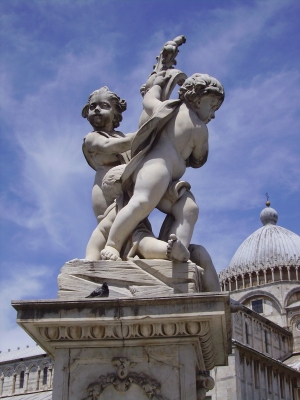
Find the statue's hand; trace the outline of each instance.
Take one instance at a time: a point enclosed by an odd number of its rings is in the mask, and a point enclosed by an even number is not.
[[[161,71],[163,72],[158,73],[155,78],[153,82],[153,86],[156,85],[160,86],[162,88],[164,87],[171,77],[172,76],[168,74],[167,76],[166,71]]]

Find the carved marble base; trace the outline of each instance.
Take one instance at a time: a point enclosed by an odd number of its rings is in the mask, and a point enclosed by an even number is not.
[[[141,400],[146,399],[173,400],[204,400],[207,391],[213,387],[213,379],[206,373],[215,366],[226,365],[228,353],[230,349],[230,305],[228,293],[217,293],[189,294],[152,298],[89,299],[73,301],[50,300],[30,301],[16,301],[12,303],[18,312],[17,321],[30,336],[55,359],[54,370],[53,399],[58,400]]]
[[[75,259],[66,263],[62,268],[58,280],[59,289],[58,296],[59,299],[83,299],[99,286],[100,283],[107,282],[110,290],[109,298],[147,296],[165,296],[180,293],[194,293],[201,292],[201,268],[192,262],[178,264],[165,260],[155,260],[135,259],[131,261],[96,261]]]

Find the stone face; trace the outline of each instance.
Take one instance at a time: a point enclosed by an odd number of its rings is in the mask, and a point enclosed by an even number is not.
[[[226,293],[174,295],[157,298],[89,299],[78,301],[55,301],[13,302],[14,307],[18,310],[18,322],[55,360],[55,369],[53,398],[74,400],[105,399],[149,398],[165,400],[181,399],[192,400],[201,399],[213,384],[202,372],[210,370],[215,366],[226,364],[230,345],[230,309],[229,298]],[[93,391],[100,394],[91,398]]]
[[[196,293],[201,292],[201,279],[202,269],[192,262],[184,263],[175,263],[165,260],[144,260],[139,259],[130,261],[117,261],[113,262],[109,261],[73,260],[64,265],[58,278],[59,291],[58,296],[59,299],[83,299],[104,281],[108,283],[111,298],[124,297],[153,296],[167,296],[172,294],[185,293]]]

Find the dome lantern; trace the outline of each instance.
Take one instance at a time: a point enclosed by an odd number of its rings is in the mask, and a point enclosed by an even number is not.
[[[262,223],[264,226],[268,224],[276,225],[276,224],[278,220],[278,215],[276,210],[268,206],[262,210],[260,215],[260,219]]]

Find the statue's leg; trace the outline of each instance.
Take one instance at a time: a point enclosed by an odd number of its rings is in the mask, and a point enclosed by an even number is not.
[[[87,245],[85,258],[87,259],[96,261],[101,260],[101,256],[100,252],[105,246],[106,241],[102,233],[96,228],[93,232]]]
[[[116,257],[121,249],[125,241],[129,235],[142,220],[147,217],[156,206],[164,194],[169,184],[170,174],[165,162],[156,160],[150,160],[146,163],[145,163],[138,173],[136,178],[133,196],[125,207],[119,211],[113,224],[110,230],[106,248],[100,253],[105,256],[105,251],[113,252]]]
[[[188,249],[194,229],[195,224],[198,218],[199,209],[192,194],[187,190],[176,202],[172,207],[171,212],[174,217],[174,221],[170,229],[169,234],[175,234]]]
[[[190,254],[188,250],[175,235],[171,235],[171,236],[167,242],[158,239],[153,236],[147,235],[143,235],[138,242],[137,253],[146,259],[156,259],[169,260],[180,263],[188,261]]]
[[[204,269],[204,273],[201,278],[202,280],[202,287],[204,292],[217,292],[221,291],[218,276],[209,254],[203,246],[199,245],[192,244],[189,246],[190,256],[190,260]]]
[[[137,253],[141,256],[146,259],[158,259],[167,260],[167,243],[163,241],[161,241],[152,236],[145,236],[141,238],[141,239],[138,243],[137,249]]]
[[[116,216],[116,207],[113,207],[108,213],[101,221],[93,232],[87,246],[86,250],[86,254],[85,258],[96,261],[101,259],[101,252],[104,248],[107,240],[110,229],[114,220]]]

